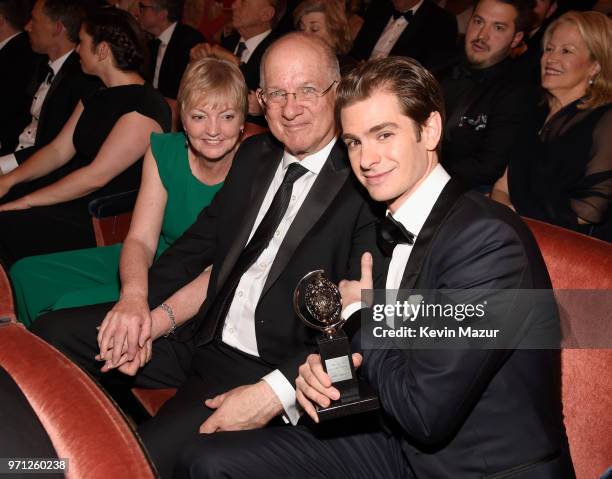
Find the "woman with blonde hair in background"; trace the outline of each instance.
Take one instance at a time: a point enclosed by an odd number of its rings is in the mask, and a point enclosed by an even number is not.
[[[537,139],[530,143],[526,138],[524,155],[511,160],[505,174],[495,185],[491,197],[512,207],[521,215],[537,219],[597,237],[612,242],[612,218],[610,206],[612,199],[612,63],[610,47],[612,43],[612,20],[599,12],[568,12],[552,23],[543,36],[544,52],[541,59],[541,80],[547,99],[542,110]]]

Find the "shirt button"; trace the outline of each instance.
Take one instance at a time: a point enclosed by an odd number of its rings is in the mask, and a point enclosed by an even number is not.
[[[232,334],[234,333],[234,328],[232,327],[229,328],[229,333]]]
[[[296,196],[294,195],[291,196],[291,201],[295,201],[296,200]]]
[[[279,237],[281,233],[280,230],[276,230],[274,234],[275,237]]]
[[[238,297],[242,297],[243,296],[243,292],[241,290],[237,292]]]

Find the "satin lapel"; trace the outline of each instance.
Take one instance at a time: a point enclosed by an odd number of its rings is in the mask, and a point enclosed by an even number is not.
[[[298,246],[308,232],[330,205],[351,172],[346,155],[338,141],[333,148],[328,159],[325,163],[289,229],[283,241],[272,265],[261,295],[264,295],[286,267]],[[344,158],[345,163],[341,162]]]
[[[75,57],[76,53],[74,51],[66,60],[58,72],[54,77],[43,103],[38,122],[39,126],[37,133],[37,135],[40,131],[40,125],[44,123],[48,109],[49,101],[55,91],[65,75],[67,70],[71,67],[71,63],[75,61]]]
[[[400,289],[413,289],[419,276],[426,257],[430,254],[430,249],[434,238],[439,228],[443,223],[455,204],[458,198],[464,193],[465,189],[461,183],[451,178],[445,186],[437,200],[417,238],[412,250],[401,281]]]
[[[263,201],[283,154],[283,150],[270,148],[262,153],[261,157],[268,157],[268,161],[261,161],[253,179],[250,194],[250,198],[248,204],[248,209],[243,217],[239,220],[239,228],[236,232],[233,242],[226,256],[218,276],[217,285],[217,290],[223,284],[234,265],[240,254],[246,245],[261,205]],[[256,157],[252,161],[259,161]]]

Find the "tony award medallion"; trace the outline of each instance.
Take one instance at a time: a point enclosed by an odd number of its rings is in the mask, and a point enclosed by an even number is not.
[[[356,378],[348,337],[341,329],[345,321],[341,316],[341,296],[337,286],[326,277],[323,270],[318,270],[309,273],[303,277],[295,288],[293,300],[295,312],[306,325],[322,332],[323,336],[317,340],[320,354],[324,369],[330,377],[334,387],[340,391],[340,399],[332,402],[330,406],[326,408],[317,407],[317,413],[321,421],[378,409],[379,405],[378,399],[369,386]]]

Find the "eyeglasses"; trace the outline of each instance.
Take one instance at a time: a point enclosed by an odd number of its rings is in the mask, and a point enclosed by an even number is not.
[[[144,4],[141,2],[139,2],[138,5],[139,9],[141,12],[148,8],[154,9],[156,7],[153,5],[148,5]]]
[[[329,87],[322,91],[320,91],[314,87],[306,86],[297,88],[295,92],[288,92],[284,90],[277,90],[266,92],[259,90],[258,95],[263,103],[270,106],[282,106],[286,105],[289,95],[293,95],[295,102],[302,104],[313,104],[328,93],[337,82],[338,81],[333,81]]]

